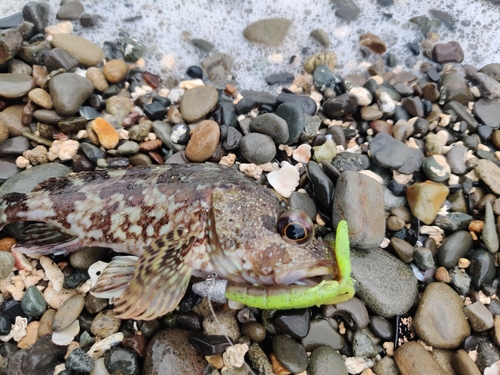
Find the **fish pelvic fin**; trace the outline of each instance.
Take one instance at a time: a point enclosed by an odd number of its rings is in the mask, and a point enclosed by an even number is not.
[[[96,283],[90,291],[91,294],[98,298],[114,298],[121,296],[129,285],[140,257],[134,256],[115,256],[107,267],[103,270]]]
[[[64,249],[66,246],[70,246],[71,241],[75,240],[76,236],[66,232],[50,224],[38,222],[30,223],[19,229],[16,238],[17,242],[13,250],[16,251],[28,254],[39,254],[46,255],[53,254]]]
[[[190,258],[190,253],[195,237],[187,228],[181,227],[166,234],[152,242],[144,251],[138,261],[127,289],[115,302],[114,310],[121,319],[151,320],[170,312],[176,307],[185,293],[192,273],[192,268]]]

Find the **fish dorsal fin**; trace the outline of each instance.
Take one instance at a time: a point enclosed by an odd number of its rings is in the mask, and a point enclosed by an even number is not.
[[[123,293],[128,286],[133,276],[136,267],[138,263],[139,257],[135,256],[115,256],[112,260],[106,267],[98,277],[98,280],[91,290],[91,294],[99,298],[107,298],[118,297],[123,294]]]
[[[15,246],[16,251],[27,253],[37,253],[46,255],[57,252],[62,245],[75,239],[76,237],[61,230],[61,229],[46,223],[36,222],[34,223],[30,223],[24,226],[18,233],[18,240]]]
[[[180,227],[160,237],[147,246],[138,261],[128,287],[124,292],[115,302],[115,310],[121,319],[150,320],[166,314],[174,309],[184,295],[191,277],[192,269],[190,258],[190,252],[195,238],[194,234],[184,227]]]

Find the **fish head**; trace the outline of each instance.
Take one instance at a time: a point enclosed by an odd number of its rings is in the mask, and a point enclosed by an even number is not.
[[[269,189],[259,187],[231,189],[224,191],[216,190],[212,195],[211,205],[207,221],[207,246],[210,259],[219,277],[225,278],[235,283],[250,283],[254,285],[280,285],[313,283],[319,277],[334,279],[337,270],[333,250],[329,244],[320,238],[315,238],[312,220],[302,211],[294,209],[286,209],[275,194]]]

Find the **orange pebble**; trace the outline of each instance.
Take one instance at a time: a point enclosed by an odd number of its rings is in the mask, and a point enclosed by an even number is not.
[[[269,356],[274,372],[278,375],[286,375],[291,374],[291,372],[283,367],[283,366],[279,361],[274,353],[271,353]]]
[[[10,237],[5,237],[7,238],[0,239],[0,251],[11,251],[12,247],[16,244],[16,240],[15,239]]]
[[[484,225],[484,222],[480,220],[475,220],[471,221],[468,227],[469,231],[477,233],[481,233],[483,229]]]
[[[91,127],[95,132],[97,134],[99,141],[104,148],[108,149],[112,149],[116,147],[119,141],[119,135],[115,128],[108,122],[104,118],[98,117],[92,121]]]

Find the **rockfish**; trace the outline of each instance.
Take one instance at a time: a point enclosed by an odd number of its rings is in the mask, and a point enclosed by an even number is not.
[[[303,212],[288,209],[273,191],[254,182],[236,170],[216,164],[169,165],[75,173],[62,177],[52,178],[40,184],[30,193],[9,193],[0,198],[0,228],[13,222],[27,222],[22,231],[22,238],[12,250],[29,254],[42,254],[67,253],[85,246],[107,247],[119,253],[131,254],[136,257],[116,257],[104,271],[92,292],[99,296],[116,296],[114,308],[121,318],[150,320],[174,310],[186,292],[191,276],[206,277],[215,273],[219,278],[228,280],[229,285],[248,288],[263,288],[286,285],[318,285],[321,280],[331,280],[336,276],[337,266],[331,245],[314,236],[313,223]]]

